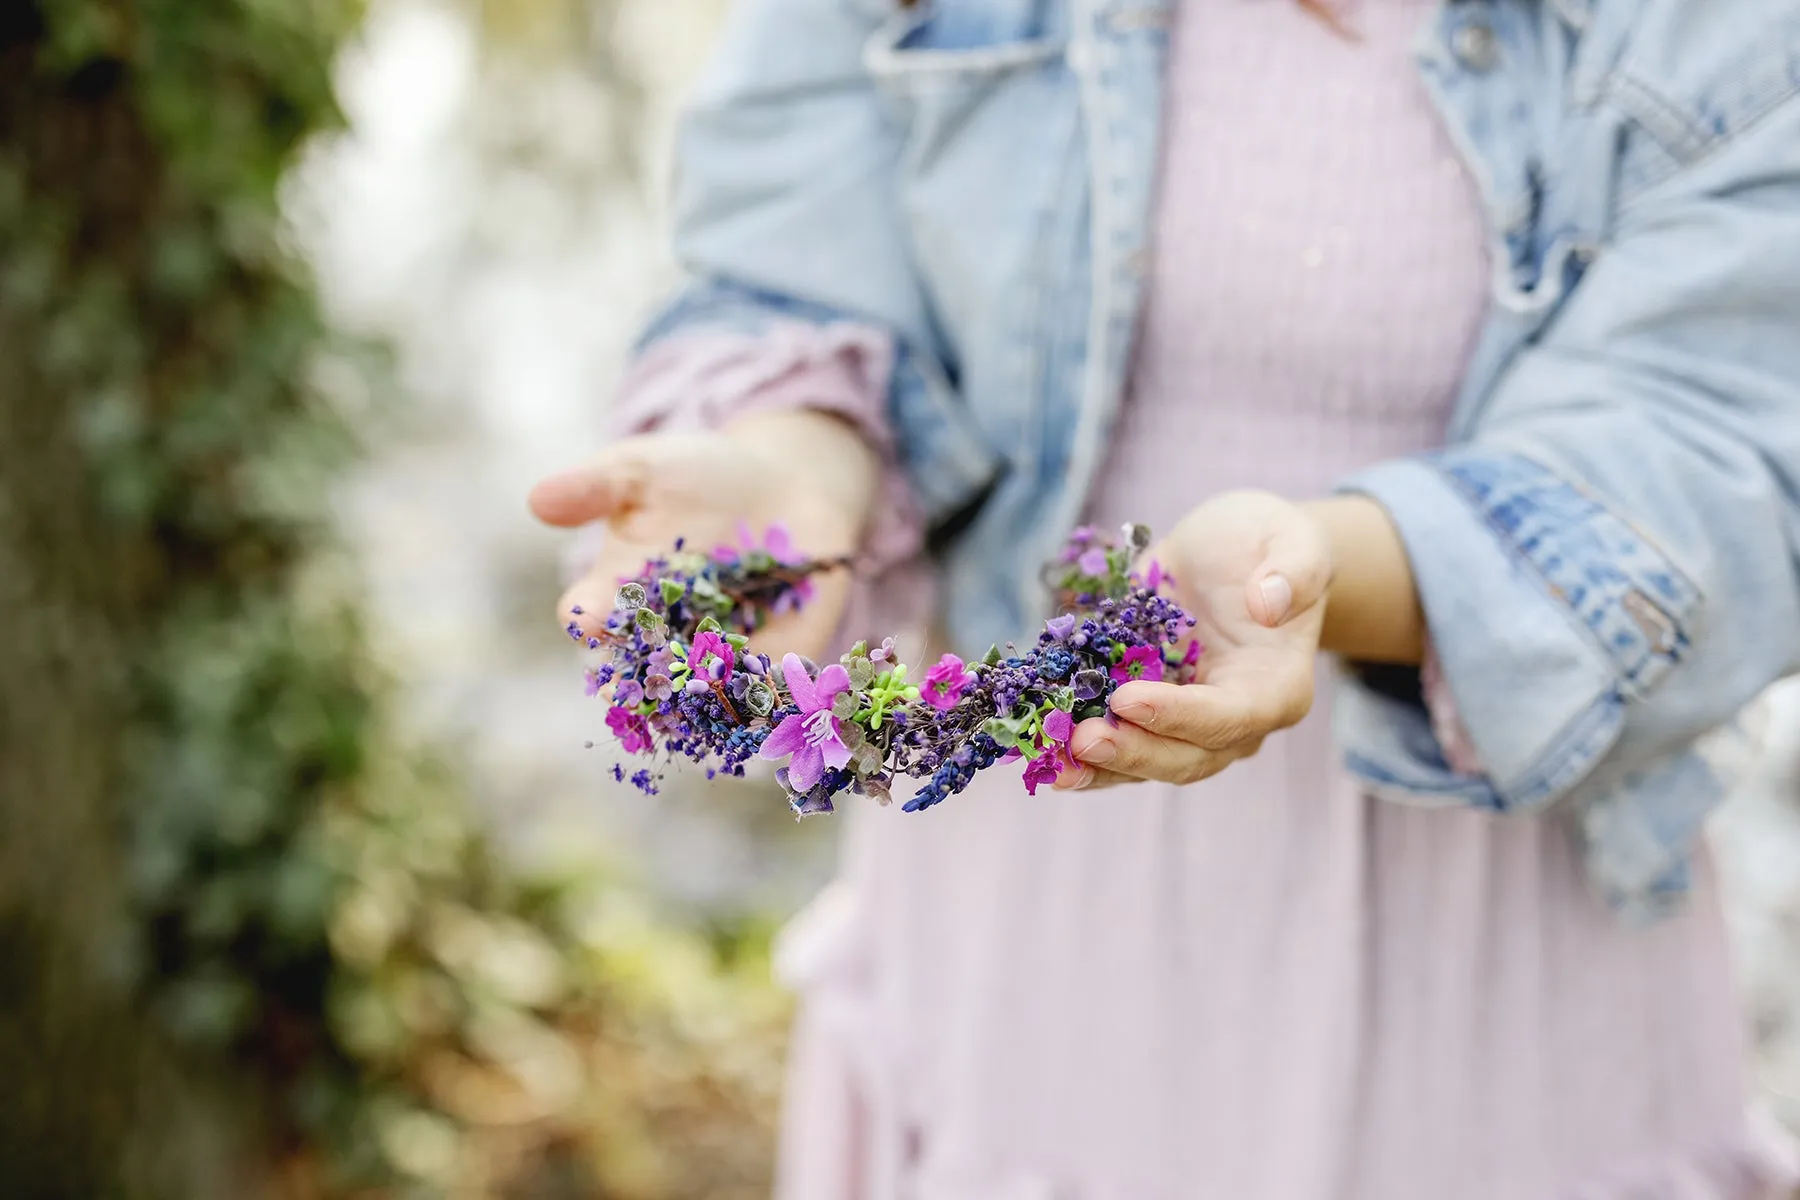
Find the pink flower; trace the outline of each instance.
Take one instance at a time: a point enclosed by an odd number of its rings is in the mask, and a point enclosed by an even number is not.
[[[1110,673],[1113,680],[1123,683],[1135,680],[1160,681],[1163,677],[1163,661],[1159,648],[1151,646],[1137,646],[1127,650],[1120,662],[1112,666]]]
[[[647,723],[644,717],[624,707],[613,707],[608,710],[606,723],[619,740],[623,749],[628,753],[643,753],[651,750],[653,743]]]
[[[1151,590],[1156,590],[1163,581],[1165,577],[1159,562],[1155,559],[1151,559],[1145,571],[1143,578],[1143,586]]]
[[[728,641],[717,633],[701,632],[695,636],[688,654],[689,668],[695,677],[721,681],[729,678],[735,664],[734,652]],[[711,668],[708,663],[709,656],[717,663],[717,670]]]
[[[711,558],[720,562],[735,562],[743,554],[761,549],[765,551],[778,563],[791,566],[799,564],[805,558],[794,548],[790,532],[779,522],[768,527],[760,544],[749,524],[741,520],[737,527],[738,545],[719,545],[712,552]]]
[[[937,664],[926,671],[920,693],[929,705],[940,710],[947,710],[954,707],[960,700],[964,692],[973,681],[973,676],[957,655],[945,653]]]
[[[1071,531],[1060,555],[1060,561],[1071,563],[1075,562],[1085,547],[1099,535],[1097,529],[1090,525],[1082,525]]]
[[[772,760],[792,756],[787,766],[789,789],[799,796],[811,791],[828,767],[840,770],[849,763],[851,754],[841,737],[839,720],[830,710],[838,695],[851,687],[848,673],[840,663],[824,667],[816,681],[810,678],[800,657],[791,653],[784,657],[782,667],[789,691],[799,712],[788,715],[763,743],[758,757]]]

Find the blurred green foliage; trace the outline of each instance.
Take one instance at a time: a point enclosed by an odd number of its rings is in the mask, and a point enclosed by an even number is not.
[[[524,881],[490,852],[448,770],[402,745],[358,619],[356,577],[331,535],[332,480],[357,450],[347,416],[386,394],[380,354],[326,328],[304,269],[286,245],[278,200],[285,172],[309,138],[339,126],[328,67],[360,15],[348,0],[16,0],[0,22],[0,347],[22,351],[0,388],[7,430],[26,430],[0,476],[0,547],[42,646],[90,646],[92,660],[19,651],[56,688],[75,669],[92,704],[56,703],[39,715],[95,756],[95,828],[116,839],[117,911],[58,935],[85,938],[92,987],[121,989],[154,1036],[230,1077],[259,1158],[256,1190],[285,1195],[731,1197],[765,1192],[785,1004],[767,982],[766,929],[713,937],[659,924],[621,884],[590,875]],[[51,885],[8,904],[55,904]],[[22,717],[33,697],[14,693],[4,699]],[[54,803],[83,804],[75,782]]]

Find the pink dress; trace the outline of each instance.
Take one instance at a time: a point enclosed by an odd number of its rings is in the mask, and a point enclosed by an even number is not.
[[[922,816],[848,805],[842,879],[789,929],[780,966],[801,994],[778,1194],[787,1200],[1740,1200],[1776,1196],[1791,1177],[1782,1147],[1745,1117],[1738,1024],[1717,897],[1705,863],[1689,910],[1647,932],[1621,927],[1588,892],[1562,822],[1390,806],[1360,795],[1332,753],[1328,678],[1320,705],[1302,727],[1268,740],[1260,755],[1207,783],[1028,798],[1007,771]],[[1091,516],[1167,527],[1204,495],[1246,485],[1313,497],[1359,466],[1435,445],[1484,303],[1486,267],[1477,201],[1419,86],[1407,54],[1433,0],[1364,0],[1351,17],[1362,40],[1346,43],[1274,0],[1189,0],[1176,27],[1157,250],[1135,378]],[[765,394],[841,396],[827,369],[788,353]]]

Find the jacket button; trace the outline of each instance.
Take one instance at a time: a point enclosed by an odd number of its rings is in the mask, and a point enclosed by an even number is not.
[[[1499,40],[1492,26],[1483,22],[1474,21],[1458,26],[1451,37],[1451,50],[1457,60],[1470,70],[1479,73],[1489,72],[1498,64],[1500,57]]]

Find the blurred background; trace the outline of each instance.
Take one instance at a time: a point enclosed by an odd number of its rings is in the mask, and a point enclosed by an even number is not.
[[[672,787],[654,799],[610,783],[606,740],[568,647],[549,620],[564,542],[530,523],[521,500],[533,480],[599,444],[607,396],[635,327],[673,280],[659,220],[670,125],[728,0],[18,0],[0,7],[0,858],[0,1054],[13,1080],[0,1099],[0,1194],[9,1197],[494,1197],[730,1200],[767,1194],[788,1003],[769,977],[771,932],[827,876],[831,824],[794,825],[779,798],[757,787]],[[1785,690],[1766,704],[1769,744],[1714,836],[1732,904],[1753,1070],[1771,1113],[1800,1130],[1800,703]]]

